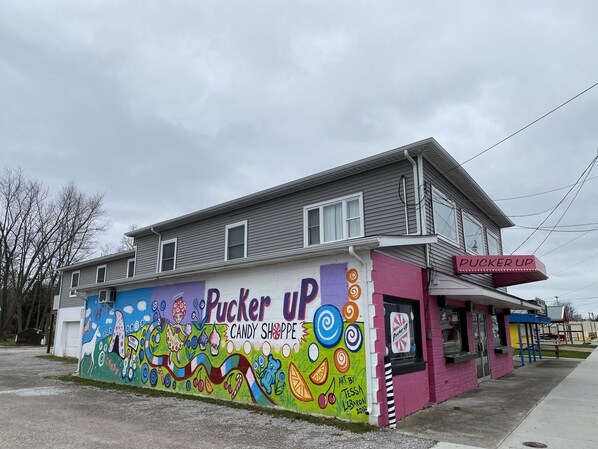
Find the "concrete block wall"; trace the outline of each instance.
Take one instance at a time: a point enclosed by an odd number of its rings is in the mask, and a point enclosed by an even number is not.
[[[429,358],[428,362],[430,374],[429,381],[430,401],[438,403],[463,393],[474,389],[478,386],[476,362],[473,360],[455,364],[449,363],[445,360],[442,342],[442,336],[440,326],[440,311],[435,296],[427,296],[427,308],[426,325],[429,338],[427,343]],[[473,327],[471,314],[467,313],[467,323],[469,348],[473,348]],[[449,300],[448,306],[465,307],[465,303],[461,301]]]
[[[487,323],[489,327],[487,332],[489,337],[488,341],[489,353],[489,360],[492,379],[498,379],[510,373],[514,370],[513,353],[497,354],[493,351],[494,345],[492,327],[492,322],[489,314],[487,316]],[[507,342],[507,346],[511,346],[509,327],[509,321],[508,316],[502,316],[503,321],[505,328]],[[502,309],[498,309],[497,313],[502,313]],[[499,315],[500,320],[501,315]]]
[[[419,301],[420,309],[422,341],[425,342],[425,331],[423,284],[422,269],[401,260],[373,251],[371,256],[373,267],[371,275],[374,288],[374,293],[372,297],[376,312],[374,322],[378,337],[376,344],[376,351],[378,355],[379,361],[376,373],[380,383],[378,391],[377,400],[381,407],[379,425],[384,426],[388,424],[388,413],[385,384],[384,365],[384,356],[386,352],[386,338],[384,324],[384,316],[383,295],[388,295],[400,298]],[[430,399],[429,392],[428,369],[417,372],[394,376],[393,380],[395,400],[396,418],[400,419],[424,408],[429,404]],[[424,360],[428,360],[427,349],[424,343],[422,350]]]

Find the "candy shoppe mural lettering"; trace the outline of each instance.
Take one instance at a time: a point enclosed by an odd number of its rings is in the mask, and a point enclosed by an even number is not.
[[[96,297],[88,298],[82,357],[80,364],[80,375],[107,381],[129,383],[150,388],[202,395],[265,406],[278,406],[307,413],[323,414],[355,421],[367,421],[367,399],[363,345],[362,290],[358,271],[344,262],[313,267],[304,266],[305,276],[297,278],[298,270],[278,271],[275,283],[267,272],[254,270],[250,286],[245,277],[241,282],[218,275],[206,280],[118,292],[115,305],[99,304]],[[288,285],[287,289],[275,290],[279,285]]]

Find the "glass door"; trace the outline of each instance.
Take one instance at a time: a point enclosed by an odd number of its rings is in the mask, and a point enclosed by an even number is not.
[[[477,357],[476,361],[478,382],[481,382],[490,378],[490,372],[488,356],[488,350],[486,328],[486,315],[482,312],[473,312],[473,324],[474,338],[476,349]]]

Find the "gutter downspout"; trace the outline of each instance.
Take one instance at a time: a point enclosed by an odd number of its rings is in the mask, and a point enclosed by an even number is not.
[[[419,185],[419,196],[420,200],[419,207],[421,218],[422,227],[421,232],[422,235],[428,235],[427,222],[427,217],[425,203],[425,187],[423,182],[424,178],[423,171],[423,157],[421,154],[418,158],[419,162],[418,167],[418,181],[421,181]],[[430,258],[430,251],[431,245],[426,243],[425,248],[425,259],[426,267],[431,267]]]
[[[373,392],[378,390],[372,385],[372,374],[376,367],[372,365],[372,357],[370,329],[371,324],[370,311],[371,302],[369,284],[370,286],[369,275],[366,262],[360,256],[356,254],[354,246],[352,244],[348,249],[349,254],[357,260],[362,265],[365,276],[365,297],[363,310],[364,324],[364,341],[368,344],[365,345],[366,371],[366,377],[367,381],[366,385],[367,395],[367,405],[366,414],[371,417],[373,406]],[[375,417],[378,419],[379,415]]]
[[[413,165],[414,189],[415,203],[417,206],[416,220],[417,226],[417,235],[428,235],[426,222],[425,207],[423,204],[423,200],[425,197],[425,193],[421,181],[423,178],[423,162],[420,155],[420,163],[418,163],[409,155],[408,150],[404,150],[404,157]],[[430,248],[429,244],[425,244],[425,264],[428,269],[430,266]]]
[[[407,196],[406,191],[406,180],[405,176],[401,176],[401,187],[403,192],[404,204],[405,226],[406,224],[406,234],[408,235],[410,234],[409,229],[408,208]]]
[[[151,232],[159,237],[158,246],[158,252],[156,262],[156,272],[159,273],[160,271],[160,264],[161,244],[162,238],[161,234],[154,230],[153,226],[149,228]]]
[[[421,211],[420,194],[420,183],[419,178],[418,165],[416,161],[409,155],[408,150],[404,150],[404,155],[407,160],[412,164],[413,168],[414,189],[415,203],[417,208],[416,213],[416,228],[417,230],[416,235],[422,235]]]

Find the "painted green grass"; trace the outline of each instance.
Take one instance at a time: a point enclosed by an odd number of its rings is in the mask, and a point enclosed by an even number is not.
[[[227,401],[196,395],[190,395],[123,384],[118,384],[98,381],[80,377],[75,375],[66,375],[51,378],[82,385],[140,394],[151,397],[172,397],[185,400],[191,400],[205,402],[222,406],[248,410],[259,413],[275,417],[282,417],[322,425],[329,425],[341,429],[350,431],[356,433],[362,433],[374,431],[378,429],[377,427],[364,423],[344,421],[332,418],[303,414],[282,409],[271,409],[248,404]]]

